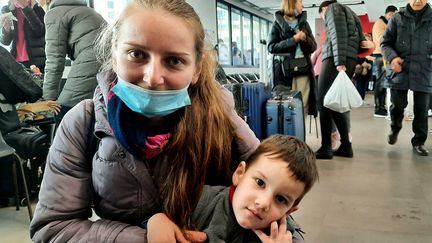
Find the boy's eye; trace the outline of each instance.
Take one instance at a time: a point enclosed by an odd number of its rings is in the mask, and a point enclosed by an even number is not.
[[[282,204],[288,203],[287,202],[287,201],[285,197],[281,196],[276,196],[277,203],[278,202]]]
[[[265,182],[261,179],[256,179],[255,181],[258,186],[260,187],[264,187],[265,186]]]

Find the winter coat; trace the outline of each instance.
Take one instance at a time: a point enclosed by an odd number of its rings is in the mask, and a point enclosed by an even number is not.
[[[238,223],[235,217],[229,197],[230,187],[216,186],[212,187],[205,185],[201,196],[197,206],[192,215],[191,220],[198,230],[207,233],[209,243],[223,242],[236,243],[254,243],[263,242],[252,231],[242,228]],[[304,242],[303,236],[299,233],[301,230],[291,217],[287,217],[287,227],[293,234],[293,243],[299,243]]]
[[[110,83],[115,79],[115,75],[111,74],[98,74],[99,85],[96,90],[93,100],[85,100],[79,103],[67,113],[58,129],[47,158],[47,162],[39,196],[39,200],[30,227],[30,234],[34,242],[112,242],[125,243],[146,242],[146,231],[138,226],[145,220],[161,210],[160,193],[158,189],[163,184],[169,169],[169,161],[165,161],[155,158],[150,161],[139,160],[122,147],[113,134],[107,119],[107,95]],[[224,90],[223,94],[226,105],[226,110],[230,117],[236,130],[236,140],[240,159],[244,160],[254,151],[260,143],[248,126],[237,114],[234,109],[234,101],[230,91]],[[95,109],[95,126],[94,133],[99,139],[99,146],[91,164],[86,159],[89,126],[91,117],[91,109]],[[87,219],[91,216],[92,201],[96,213],[101,219],[94,222]]]
[[[350,58],[355,61],[357,60],[357,54],[360,46],[360,42],[364,39],[362,27],[359,19],[355,13],[348,7],[338,3],[333,3],[328,6],[325,15],[326,37],[323,47],[322,54],[322,60],[333,57],[335,66],[346,65],[346,59]]]
[[[402,65],[402,72],[398,73],[393,72],[389,64],[386,71],[387,77],[387,87],[398,90],[408,90],[432,93],[432,10],[430,5],[426,5],[421,20],[417,23],[412,13],[407,9],[409,6],[405,9],[398,12],[392,16],[387,26],[381,45],[383,57],[390,62],[396,57],[401,57],[404,61]]]
[[[33,79],[32,75],[26,71],[23,65],[15,61],[14,57],[4,48],[0,46],[0,93],[3,94],[8,103],[12,104],[16,104],[22,102],[34,102],[41,98],[42,94],[42,90],[36,83]]]
[[[380,44],[386,28],[388,22],[386,18],[384,16],[380,16],[380,18],[374,23],[372,31],[372,37],[376,48],[375,49],[373,52],[373,54],[381,54],[381,48]]]
[[[312,53],[318,48],[314,38],[310,27],[307,21],[307,14],[304,10],[300,15],[297,16],[299,29],[304,31],[306,35],[306,41],[295,42],[293,37],[295,34],[295,30],[291,28],[284,18],[282,10],[275,13],[275,20],[272,26],[268,39],[268,49],[269,53],[274,54],[273,63],[273,86],[277,86],[279,84],[285,85],[291,88],[292,78],[283,77],[282,68],[282,62],[284,58],[277,55],[280,54],[295,54],[298,43],[302,51],[309,63],[311,63],[310,58]],[[310,82],[309,109],[309,115],[317,115],[316,101],[315,80],[313,66],[310,64],[310,71],[308,75]]]
[[[27,7],[23,8],[24,20],[24,37],[25,39],[27,52],[29,56],[29,65],[33,64],[39,67],[43,68],[45,65],[45,30],[44,19],[45,11],[36,3],[31,7]],[[13,21],[14,25],[14,29],[7,33],[3,33],[3,27],[0,33],[0,39],[1,43],[7,46],[12,43],[10,53],[15,57],[17,56],[16,47],[16,42],[18,39],[18,27],[17,21]],[[8,6],[4,6],[1,11],[1,14],[11,12],[15,17],[17,16],[16,9],[11,10]]]
[[[106,22],[103,17],[92,9],[86,6],[86,2],[79,0],[54,0],[50,5],[45,17],[46,33],[46,52],[47,58],[43,89],[43,98],[46,100],[57,100],[61,104],[69,107],[73,106],[82,100],[92,97],[94,90],[97,85],[96,76],[100,66],[96,59],[93,49],[93,44],[102,27]],[[66,81],[63,87],[62,77],[65,65],[65,57],[68,56],[73,62]]]

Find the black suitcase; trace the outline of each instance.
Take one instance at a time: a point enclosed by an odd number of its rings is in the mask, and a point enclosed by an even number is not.
[[[37,127],[22,127],[15,131],[9,133],[4,136],[4,138],[7,144],[15,149],[17,154],[21,159],[25,160],[24,171],[27,177],[27,181],[30,194],[37,193],[39,189],[42,178],[42,174],[44,170],[46,159],[50,145],[50,141],[48,135]]]

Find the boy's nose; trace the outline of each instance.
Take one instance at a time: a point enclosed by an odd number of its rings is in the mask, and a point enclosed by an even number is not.
[[[263,211],[268,211],[270,205],[270,201],[268,197],[266,196],[260,196],[262,197],[258,197],[255,201],[255,206],[259,209]]]

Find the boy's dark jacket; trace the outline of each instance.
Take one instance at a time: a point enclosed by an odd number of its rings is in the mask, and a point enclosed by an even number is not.
[[[250,243],[261,242],[261,240],[257,237],[253,231],[243,229],[236,221],[231,204],[229,195],[230,187],[220,186],[208,186],[206,185],[196,208],[193,213],[191,219],[192,225],[198,230],[205,232],[208,237],[208,242],[213,243],[218,242],[241,243],[245,242]],[[290,217],[288,217],[287,227],[293,234],[293,243],[297,243],[304,242],[303,238],[300,234],[300,229]]]

